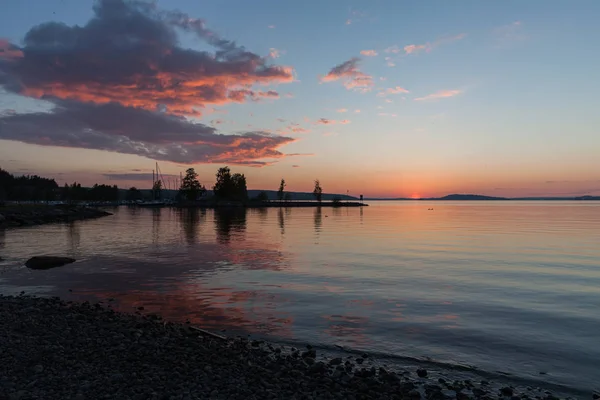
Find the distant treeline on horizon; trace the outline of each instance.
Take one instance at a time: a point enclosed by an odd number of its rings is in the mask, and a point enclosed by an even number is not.
[[[90,187],[86,187],[76,182],[59,186],[55,179],[41,177],[37,175],[30,175],[16,176],[0,168],[0,201],[78,201],[113,202],[127,200],[132,201],[153,199],[153,189],[119,188],[115,185],[96,184]],[[278,200],[278,190],[247,190],[248,197],[255,198],[264,193],[267,200]],[[286,192],[288,200],[306,201],[314,199],[314,194],[310,192]],[[357,200],[356,197],[346,195],[322,193],[322,199],[327,201],[336,199],[345,200]],[[174,190],[161,189],[161,197],[175,199],[180,191]],[[209,189],[205,192],[209,196],[213,196],[213,191]]]

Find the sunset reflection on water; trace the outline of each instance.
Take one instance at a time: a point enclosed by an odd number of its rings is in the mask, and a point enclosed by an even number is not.
[[[159,313],[165,318],[235,335],[249,334],[279,340],[341,346],[384,353],[416,356],[469,364],[538,377],[542,368],[555,380],[590,382],[600,349],[593,339],[600,328],[597,306],[600,302],[600,203],[472,202],[381,202],[366,208],[290,208],[211,210],[118,208],[111,217],[62,225],[48,225],[0,232],[0,292],[65,296],[76,300],[113,300],[114,308],[130,312],[144,306],[143,313]],[[49,271],[30,271],[20,266],[30,256],[40,254],[72,255],[79,262]]]

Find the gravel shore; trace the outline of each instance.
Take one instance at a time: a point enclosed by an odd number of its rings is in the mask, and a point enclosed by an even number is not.
[[[28,205],[18,206],[12,206],[0,207],[0,229],[15,227],[31,226],[52,223],[70,222],[78,220],[91,219],[112,215],[109,213],[100,209],[78,206],[62,206],[40,205]]]
[[[512,387],[501,387],[485,381],[453,381],[437,379],[422,368],[409,371],[393,371],[371,365],[367,357],[325,358],[309,346],[299,349],[239,338],[225,338],[199,330],[188,325],[165,322],[157,315],[120,314],[101,304],[65,302],[57,298],[0,296],[0,400],[50,399],[187,399],[452,399],[557,399],[551,393],[533,390],[522,392]]]

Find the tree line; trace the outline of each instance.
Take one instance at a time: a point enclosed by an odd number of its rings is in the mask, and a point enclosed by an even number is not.
[[[47,201],[55,199],[58,189],[58,185],[55,180],[41,177],[37,175],[31,175],[15,176],[8,172],[0,168],[0,201],[10,200],[11,201],[23,201],[27,200],[36,201]]]
[[[270,200],[266,192],[262,191],[254,199],[249,199],[246,178],[244,174],[236,173],[232,173],[229,167],[223,167],[218,170],[216,174],[216,181],[212,188],[216,200],[240,202],[246,202],[249,200],[265,202]],[[195,201],[204,197],[207,191],[204,185],[199,182],[197,173],[194,168],[188,168],[182,182],[178,194],[179,200]],[[281,179],[277,195],[278,201],[291,201],[291,194],[285,191],[286,183],[284,179]],[[319,202],[322,201],[323,190],[318,179],[314,181],[313,197]]]
[[[112,202],[120,200],[120,189],[115,185],[96,184],[89,188],[82,187],[80,183],[74,182],[70,184],[65,183],[63,187],[59,187],[55,180],[34,175],[15,176],[0,168],[0,201],[6,200],[13,201],[51,201],[60,200],[68,202],[73,201],[93,201]],[[233,173],[228,166],[218,169],[212,190],[216,201],[246,202],[250,200],[257,201],[270,201],[266,192],[261,192],[254,199],[249,199],[245,174]],[[206,198],[207,188],[199,182],[197,173],[194,168],[188,168],[183,179],[176,198],[181,201],[194,201]],[[291,201],[291,194],[285,191],[286,185],[285,179],[281,179],[277,196],[278,201]],[[125,198],[129,201],[135,201],[142,200],[144,196],[139,189],[132,187],[126,193]],[[322,198],[322,189],[319,180],[315,180],[313,194],[316,201],[321,202]],[[152,196],[155,200],[161,197],[162,183],[158,181],[153,184]]]

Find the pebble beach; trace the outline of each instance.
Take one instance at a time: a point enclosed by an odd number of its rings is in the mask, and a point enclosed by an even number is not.
[[[540,389],[503,386],[489,381],[458,380],[438,378],[423,368],[402,371],[387,369],[370,359],[368,355],[340,357],[320,354],[310,346],[298,348],[243,338],[228,338],[185,324],[167,322],[157,315],[144,315],[143,308],[132,314],[117,313],[107,304],[76,303],[55,298],[22,296],[0,296],[0,399],[16,400],[35,399],[154,399],[177,400],[208,399],[490,399],[558,399],[551,393]]]

